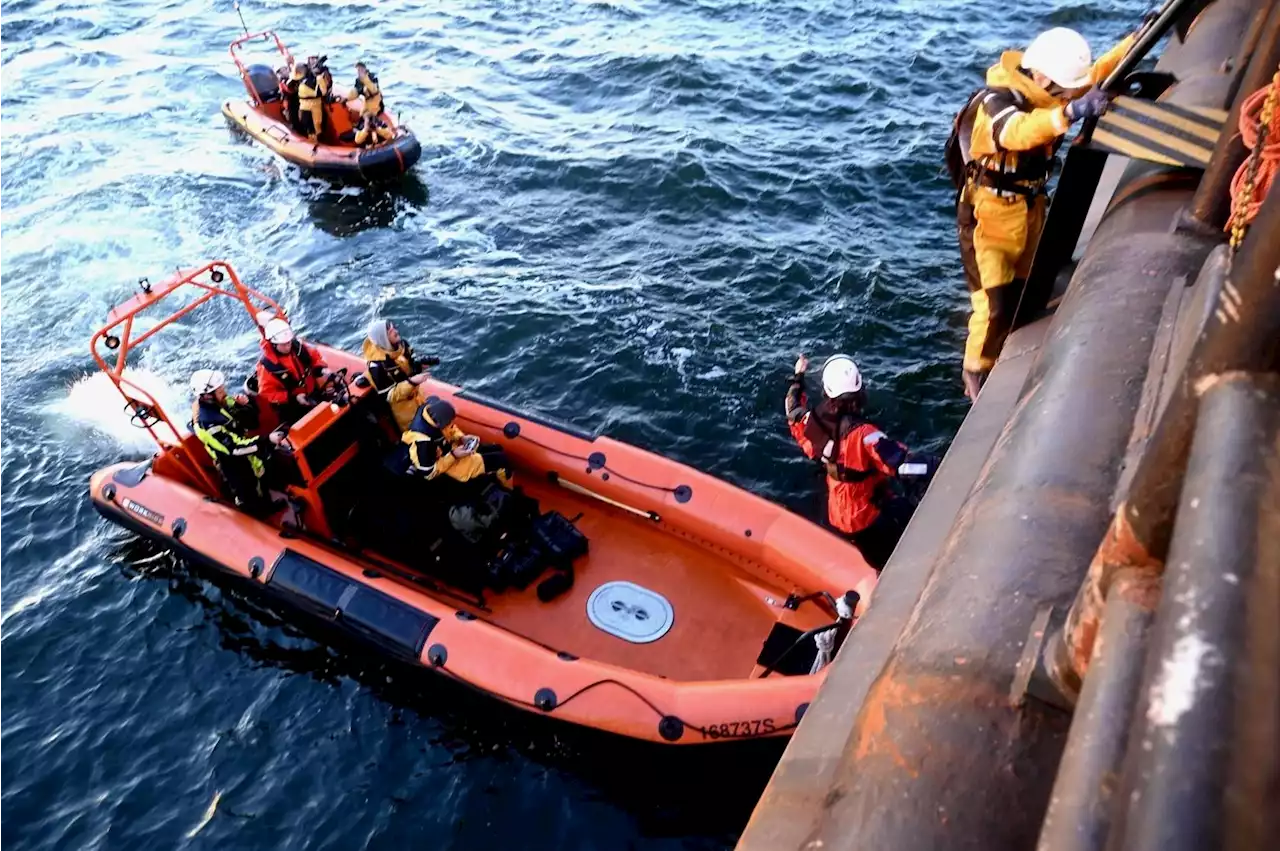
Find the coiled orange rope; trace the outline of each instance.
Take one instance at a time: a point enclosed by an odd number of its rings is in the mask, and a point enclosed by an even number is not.
[[[1280,69],[1269,84],[1250,95],[1242,105],[1239,124],[1243,143],[1252,153],[1236,172],[1230,184],[1232,214],[1227,228],[1231,233],[1231,246],[1237,248],[1249,224],[1256,215],[1280,167],[1280,110],[1276,107],[1280,98]]]

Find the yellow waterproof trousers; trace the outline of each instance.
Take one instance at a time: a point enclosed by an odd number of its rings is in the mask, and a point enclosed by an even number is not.
[[[499,483],[504,486],[510,486],[512,479],[510,471],[503,466],[506,462],[505,457],[497,447],[492,445],[483,445],[473,454],[455,459],[455,461],[443,474],[460,482],[471,481],[487,474],[493,474]]]
[[[992,368],[1010,331],[1045,221],[1046,197],[1043,193],[1029,199],[1020,195],[1005,197],[991,188],[970,183],[957,206],[957,229],[972,309],[964,358],[964,370],[985,375]]]
[[[463,482],[470,481],[485,474],[485,465],[483,457],[478,452],[460,458],[456,458],[454,463],[443,473],[450,478]]]
[[[300,112],[310,116],[310,126],[309,130],[304,126],[307,135],[318,137],[323,130],[324,118],[323,101],[318,97],[311,98],[300,98]]]

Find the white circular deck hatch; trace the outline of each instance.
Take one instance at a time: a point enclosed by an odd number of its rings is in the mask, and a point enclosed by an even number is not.
[[[592,592],[587,602],[587,613],[591,623],[604,632],[629,642],[640,644],[656,641],[668,632],[674,621],[673,608],[667,599],[658,593],[626,581],[611,581],[600,586]]]

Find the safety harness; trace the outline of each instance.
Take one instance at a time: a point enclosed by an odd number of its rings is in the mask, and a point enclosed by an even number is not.
[[[369,377],[376,392],[385,398],[400,383],[406,381],[421,371],[421,366],[415,358],[413,350],[407,342],[402,342],[399,348],[391,352],[380,349],[386,356],[380,360],[367,362]],[[401,360],[407,365],[407,369],[401,365]]]
[[[304,108],[310,108],[314,102],[321,100],[323,93],[320,88],[320,84],[316,76],[313,72],[309,71],[301,80],[298,87],[298,94],[300,105]],[[303,92],[303,86],[310,90],[310,94]]]
[[[381,112],[385,110],[385,99],[382,93],[379,85],[377,76],[368,72],[368,78],[373,85],[371,94],[367,94],[368,90],[363,80],[357,77],[354,88],[357,93],[368,101],[370,97],[378,97],[378,110],[375,112]]]
[[[806,424],[806,430],[812,428],[815,433],[809,439],[814,446],[823,445],[819,460],[823,465],[828,476],[834,480],[845,483],[857,483],[865,481],[878,475],[880,471],[873,469],[861,469],[844,465],[838,461],[839,449],[845,437],[851,432],[867,422],[861,418],[847,412],[841,413],[838,418],[834,437],[821,421],[815,412],[811,413]],[[816,436],[820,440],[812,440]]]
[[[1049,178],[1056,163],[1056,158],[1033,151],[1018,151],[1016,167],[1009,169],[1008,164],[1010,153],[999,144],[1000,131],[1010,115],[993,120],[992,132],[998,152],[999,168],[989,167],[971,156],[970,147],[973,125],[977,113],[993,96],[1013,101],[1006,111],[1026,112],[1026,98],[1015,89],[999,87],[981,87],[971,94],[964,107],[956,114],[944,154],[948,172],[960,198],[966,185],[971,183],[992,189],[1002,194],[1022,196],[1029,201],[1044,193]]]

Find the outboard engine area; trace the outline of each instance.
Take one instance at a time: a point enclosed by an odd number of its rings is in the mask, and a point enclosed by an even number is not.
[[[260,103],[268,103],[282,100],[282,96],[280,88],[280,83],[275,71],[267,65],[259,64],[248,65],[246,72],[256,97]]]

